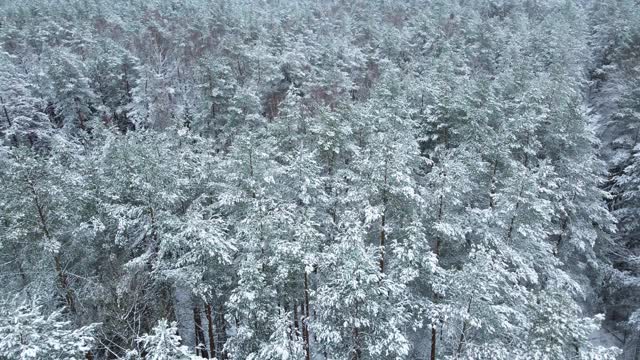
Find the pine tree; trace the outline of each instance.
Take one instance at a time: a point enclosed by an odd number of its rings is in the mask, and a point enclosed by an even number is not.
[[[93,119],[94,112],[93,109],[96,96],[90,85],[90,81],[86,74],[84,66],[78,56],[66,50],[52,50],[51,58],[52,63],[49,67],[49,75],[53,92],[51,100],[54,108],[53,111],[56,115],[61,117],[62,126],[71,133],[75,133],[81,130],[86,132],[91,128],[90,124]]]
[[[194,359],[198,358],[188,352],[187,348],[180,345],[181,339],[177,334],[176,323],[170,323],[165,319],[161,319],[153,329],[151,334],[145,334],[138,339],[143,348],[143,358],[153,360],[173,360],[171,359],[181,360]]]
[[[91,348],[95,341],[94,334],[97,328],[98,324],[76,328],[71,321],[66,321],[60,309],[46,314],[42,306],[35,303],[26,302],[20,303],[15,300],[4,302],[0,308],[0,355],[7,358],[16,359],[85,359],[85,355]]]

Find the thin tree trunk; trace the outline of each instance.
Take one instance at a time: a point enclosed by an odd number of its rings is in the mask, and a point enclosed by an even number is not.
[[[77,114],[79,122],[79,128],[86,131],[85,120],[85,118],[83,114],[78,109]]]
[[[515,222],[517,216],[517,212],[520,206],[520,198],[522,195],[524,188],[524,182],[521,186],[518,196],[518,200],[515,207],[514,214],[511,219],[507,234],[507,242],[511,241]]]
[[[65,301],[71,313],[75,314],[76,312],[74,300],[73,295],[68,283],[68,279],[62,267],[61,261],[61,257],[59,253],[56,253],[54,256],[55,267],[61,287],[65,293]]]
[[[386,224],[387,197],[386,189],[387,185],[387,165],[385,160],[384,185],[382,193],[383,211],[381,219],[380,241],[379,245],[380,249],[380,258],[379,262],[380,266],[380,272],[384,274],[385,258],[385,248],[386,232],[385,228]]]
[[[492,174],[490,183],[489,200],[489,205],[492,210],[495,206],[495,198],[494,200],[496,188],[495,184],[496,178],[497,164],[497,160],[494,160]]]
[[[352,360],[360,360],[361,356],[361,351],[359,341],[359,332],[358,328],[354,328],[353,331],[355,347]]]
[[[7,122],[10,128],[12,126],[12,122],[9,116],[8,112],[4,103],[4,100],[1,96],[0,99],[0,103],[2,103],[2,106],[5,117]]]
[[[165,283],[161,283],[159,286],[159,291],[158,295],[159,301],[158,301],[163,317],[171,321],[178,319],[175,312],[175,306],[173,296],[173,291],[169,284]]]
[[[558,238],[554,251],[554,256],[559,256],[560,249],[562,241],[569,223],[569,216],[568,214],[563,217],[561,224],[561,231]],[[575,199],[576,194],[574,193],[573,192],[571,199],[572,203]]]
[[[465,340],[465,336],[468,326],[468,321],[465,319],[463,322],[463,326],[459,341],[459,342],[457,350],[457,355],[456,357],[460,356]],[[467,316],[470,312],[470,308],[472,299],[470,297],[469,300],[467,308]]]
[[[435,360],[437,351],[437,334],[436,323],[432,324],[431,335],[431,344],[430,359]],[[440,194],[439,202],[437,220],[439,222],[443,220],[444,214],[444,196]],[[436,258],[440,259],[441,241],[440,236],[436,236],[435,240],[434,251]],[[446,150],[449,148],[449,135],[448,128],[444,126],[443,133],[443,144]],[[432,297],[434,303],[437,303],[438,299],[437,293],[433,292]],[[446,178],[447,174],[445,168],[444,177]]]
[[[559,235],[553,252],[554,256],[558,257],[559,256],[560,248],[563,238],[563,236],[567,228],[568,224],[568,216],[565,216],[562,221],[561,224],[561,231]]]
[[[303,325],[303,334],[305,353],[305,360],[310,360],[310,349],[309,338],[308,322],[310,318],[309,301],[308,275],[308,274],[305,269],[304,274],[304,319],[302,323]]]
[[[380,258],[379,262],[380,270],[381,273],[384,273],[385,259],[385,243],[386,237],[385,226],[386,216],[384,212],[383,213],[381,219],[380,244],[379,242],[380,252]]]
[[[298,308],[297,301],[294,301],[293,308],[293,316],[294,326],[296,337],[299,335],[299,325],[298,312]]]
[[[152,264],[153,259],[154,260],[156,256],[158,251],[159,245],[156,226],[156,219],[155,212],[153,207],[149,207],[150,220],[151,224],[151,234],[152,242],[150,245],[152,252],[151,251],[151,256],[149,262],[149,266],[153,265]]]
[[[442,220],[443,216],[444,197],[441,195],[439,200],[439,204],[437,220],[439,222]],[[439,235],[436,235],[435,242],[434,251],[435,255],[439,258],[440,257],[440,253],[441,243]]]
[[[128,74],[128,67],[125,63],[125,65],[123,65],[124,77],[124,81],[125,91],[127,95],[128,100],[131,101],[132,97]]]
[[[31,291],[28,290],[28,285],[29,283],[28,278],[20,261],[17,261],[17,265],[21,280],[22,280],[22,287],[24,291],[25,289],[27,296],[30,300],[32,296]],[[16,249],[12,249],[14,250],[15,258],[18,259],[18,255],[15,252]]]
[[[437,331],[435,325],[432,326],[431,335],[431,349],[430,358],[431,360],[435,360],[436,358],[436,345]]]
[[[214,358],[216,357],[215,338],[213,321],[212,314],[212,307],[210,303],[206,303],[206,314],[208,325],[208,333],[210,353],[211,357]]]
[[[196,354],[199,352],[202,358],[209,358],[208,352],[206,348],[206,343],[203,330],[201,317],[200,310],[199,306],[196,304],[193,309],[193,313],[195,330],[195,340],[197,349]]]
[[[224,318],[224,306],[220,303],[219,309],[219,313],[218,317],[220,321],[221,326],[220,327],[221,331],[220,332],[220,342],[221,344],[219,354],[220,352],[220,359],[222,360],[226,360],[227,358],[227,354],[225,348],[224,350],[224,345],[226,342],[226,322]]]
[[[76,312],[74,300],[72,291],[69,285],[67,276],[63,269],[59,249],[53,256],[55,268],[59,284],[64,293],[66,303],[71,313],[75,314]],[[34,204],[36,208],[41,229],[42,230],[47,241],[53,241],[49,229],[43,205],[41,204],[33,183],[28,178],[27,180],[31,192],[33,196]]]
[[[284,300],[281,308],[279,304],[278,306],[278,310],[280,314],[287,314],[289,311],[289,305],[288,301]],[[290,340],[294,340],[293,336],[294,334],[294,327],[293,322],[289,322],[288,325],[289,330],[287,334],[289,339]],[[283,311],[283,312],[280,311],[284,310]],[[279,300],[278,303],[280,302]]]
[[[360,360],[361,358],[362,352],[360,342],[360,333],[358,327],[353,327],[352,334],[353,332],[354,343],[354,347],[352,355],[351,360]],[[355,318],[359,317],[358,310],[359,310],[358,301],[356,301],[354,309],[355,311]]]
[[[437,331],[435,323],[432,325],[431,334],[431,347],[430,360],[436,360],[437,342]],[[443,216],[444,197],[441,195],[440,197],[437,220],[438,222],[442,220]],[[434,251],[436,258],[440,259],[440,250],[441,244],[440,237],[436,236],[435,242]],[[434,291],[433,296],[433,301],[435,304],[438,300],[438,296]]]
[[[434,322],[431,329],[431,347],[430,358],[431,360],[435,360],[436,358],[437,344],[437,334],[436,323],[434,320]],[[436,238],[435,249],[435,254],[438,259],[440,255],[439,252],[440,246],[440,242],[439,238]],[[433,296],[433,302],[436,303],[438,299],[438,298],[434,291]]]

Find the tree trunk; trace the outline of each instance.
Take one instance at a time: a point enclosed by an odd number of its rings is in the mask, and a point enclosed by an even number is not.
[[[436,360],[437,344],[437,334],[436,323],[435,320],[431,330],[431,343],[430,360]],[[444,214],[444,196],[440,194],[437,218],[438,223],[443,220]],[[435,239],[434,249],[434,253],[439,260],[440,257],[441,239],[437,235]],[[443,144],[446,150],[449,148],[449,135],[448,128],[444,126],[443,133]],[[433,292],[432,297],[433,302],[437,304],[438,298],[437,294]],[[446,178],[447,174],[445,169],[443,176]]]
[[[304,274],[304,318],[302,323],[303,325],[303,336],[305,352],[305,360],[310,360],[310,350],[309,337],[308,322],[310,318],[309,301],[308,275],[308,274],[305,269]]]
[[[283,314],[280,312],[282,311],[282,309],[284,314],[288,314],[289,310],[289,305],[288,301],[284,300],[282,307],[280,305],[280,301],[278,301],[278,308],[279,314]],[[293,322],[289,322],[288,325],[289,330],[288,331],[287,335],[288,335],[289,340],[293,340],[294,328]]]
[[[293,317],[295,333],[296,337],[298,337],[299,333],[299,325],[298,312],[298,308],[297,301],[294,301],[293,308]]]
[[[385,228],[386,224],[387,197],[386,189],[387,187],[387,164],[385,160],[384,182],[382,194],[383,211],[381,219],[380,241],[379,245],[380,249],[380,258],[379,262],[380,268],[380,272],[384,274],[385,258],[385,248],[386,232]]]
[[[213,322],[212,313],[212,307],[210,303],[206,303],[206,314],[208,325],[208,332],[209,342],[210,354],[212,358],[216,358],[215,338]]]
[[[224,350],[224,345],[226,342],[226,322],[224,318],[224,306],[220,303],[218,318],[220,322],[220,339],[219,337],[220,343],[220,349],[219,351],[221,360],[226,360],[227,358],[227,354],[225,348]]]
[[[512,235],[514,228],[515,221],[517,216],[517,212],[520,206],[520,198],[522,195],[524,188],[524,184],[522,184],[519,193],[514,212],[514,214],[511,219],[507,234],[507,242],[510,242],[512,238]]]
[[[495,184],[496,178],[497,164],[497,160],[494,160],[492,174],[490,183],[489,200],[489,205],[492,210],[495,206],[495,198],[494,200],[496,188]]]
[[[72,314],[76,313],[75,305],[72,291],[69,285],[67,276],[63,269],[59,250],[53,255],[55,269],[61,289],[64,293],[65,301],[69,310]],[[34,203],[36,208],[41,229],[47,241],[54,241],[51,237],[44,208],[41,203],[33,184],[28,178],[27,181],[33,197]]]
[[[431,347],[430,358],[431,360],[435,360],[436,358],[437,344],[437,335],[436,322],[434,321],[431,331]],[[440,255],[439,252],[440,246],[440,242],[439,238],[436,238],[435,249],[435,254],[438,259]],[[434,291],[433,295],[433,302],[436,303],[438,299],[438,298]]]
[[[361,358],[361,352],[359,341],[360,335],[359,337],[359,332],[358,328],[354,328],[353,330],[354,340],[354,350],[352,360],[360,360]]]
[[[431,334],[431,347],[430,360],[436,360],[437,340],[437,331],[435,323],[432,325]],[[434,253],[439,260],[440,257],[440,252],[441,242],[439,236],[436,236],[434,248]],[[437,220],[441,221],[443,217],[444,198],[441,194],[440,198],[438,212]],[[433,302],[436,303],[438,299],[437,293],[433,292],[432,297]]]
[[[439,200],[439,204],[437,220],[439,222],[442,220],[443,216],[444,197],[441,195]],[[436,235],[434,247],[434,252],[435,254],[439,259],[440,255],[440,251],[441,243],[439,235]]]
[[[561,226],[561,231],[559,235],[558,234],[558,239],[555,245],[553,253],[557,258],[559,255],[561,244],[568,225],[568,219],[569,221],[568,215],[562,219]]]
[[[381,219],[380,244],[379,242],[380,252],[380,258],[379,262],[380,270],[381,273],[384,273],[385,259],[385,243],[386,237],[385,226],[386,216],[384,212],[383,213]]]
[[[201,357],[206,358],[210,358],[208,352],[206,348],[206,343],[203,330],[201,316],[199,306],[196,304],[193,309],[193,313],[195,330],[196,353],[196,354],[200,353]]]
[[[1,96],[0,99],[0,103],[2,103],[2,106],[5,117],[7,122],[10,128],[12,126],[12,122],[9,116],[8,112],[4,103],[4,100]]]
[[[437,331],[435,325],[436,324],[432,325],[431,336],[431,349],[430,358],[431,360],[435,360],[436,358],[436,345]]]
[[[352,355],[351,360],[360,360],[362,355],[362,352],[360,344],[360,333],[358,327],[354,326],[352,330],[353,336],[354,347]],[[358,313],[359,306],[358,301],[356,301],[355,306],[355,314],[354,314],[356,318],[359,316]]]
[[[468,321],[465,319],[463,322],[463,326],[459,341],[458,347],[457,350],[457,357],[459,357],[463,348],[464,343],[465,339],[465,335],[468,327]],[[471,299],[470,297],[467,308],[467,315],[470,313]]]
[[[74,300],[72,292],[68,284],[68,279],[65,272],[62,268],[61,257],[59,253],[55,253],[54,258],[55,268],[58,276],[58,280],[62,289],[65,293],[65,301],[71,313],[75,314],[76,312]]]

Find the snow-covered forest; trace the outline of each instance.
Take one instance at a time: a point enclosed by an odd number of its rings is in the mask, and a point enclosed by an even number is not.
[[[0,0],[0,359],[297,360],[576,359],[587,360],[640,359],[640,0]]]

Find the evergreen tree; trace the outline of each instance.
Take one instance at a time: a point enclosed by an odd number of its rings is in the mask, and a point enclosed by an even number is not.
[[[8,359],[84,359],[86,354],[91,348],[95,340],[94,335],[97,325],[93,325],[75,328],[72,322],[64,320],[64,316],[60,310],[53,311],[47,315],[43,314],[43,306],[32,303],[17,303],[13,301],[5,301],[0,309],[0,355]]]

